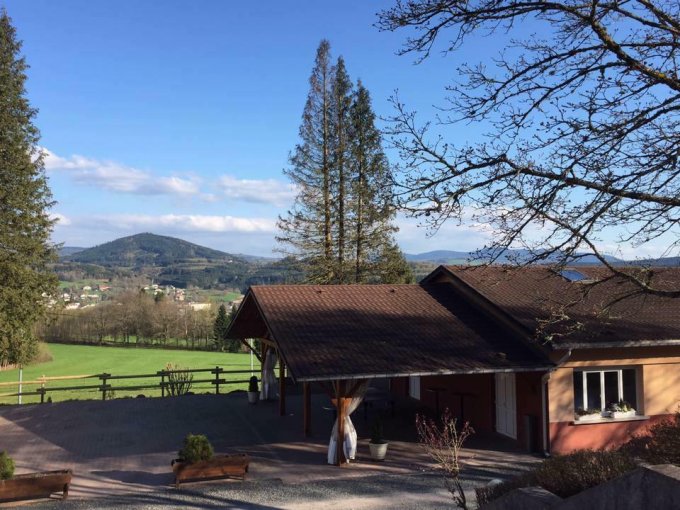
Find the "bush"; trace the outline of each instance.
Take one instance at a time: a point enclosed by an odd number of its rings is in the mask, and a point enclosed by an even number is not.
[[[212,446],[205,435],[196,435],[188,434],[185,438],[183,448],[178,453],[179,458],[184,461],[190,463],[213,459],[214,451]]]
[[[251,392],[258,392],[258,380],[257,376],[251,376],[249,382],[249,386],[248,391]]]
[[[649,429],[646,434],[638,435],[634,436],[629,442],[622,446],[622,450],[630,455],[650,464],[664,464],[668,463],[680,466],[680,410],[673,417],[653,425]]]
[[[12,478],[15,468],[15,464],[13,459],[8,455],[6,451],[2,451],[0,454],[0,480],[6,480]]]
[[[178,365],[169,363],[165,366],[165,369],[168,373],[168,390],[171,396],[179,396],[188,394],[192,386],[193,378],[193,374],[189,372],[174,372],[184,369]]]
[[[569,497],[590,488],[620,476],[636,468],[636,464],[633,458],[624,451],[603,451],[581,450],[570,454],[557,456],[547,459],[535,469],[510,481],[491,487],[484,487],[476,490],[478,502],[480,506],[489,502],[512,490],[523,487],[539,486],[563,498]]]

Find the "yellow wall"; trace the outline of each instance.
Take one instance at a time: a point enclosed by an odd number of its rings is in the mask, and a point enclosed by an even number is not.
[[[639,367],[638,378],[638,397],[643,406],[638,411],[648,416],[673,413],[680,410],[680,347],[667,347],[665,348],[646,348],[583,350],[573,352],[570,358],[559,368],[551,374],[549,382],[549,406],[550,422],[561,422],[574,421],[573,389],[573,368],[594,367],[628,368]],[[556,353],[555,360],[561,357]]]

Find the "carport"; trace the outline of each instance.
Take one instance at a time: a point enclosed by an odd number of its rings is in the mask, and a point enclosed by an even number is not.
[[[336,444],[344,444],[346,417],[354,399],[360,397],[370,379],[483,374],[497,374],[527,372],[545,372],[554,365],[540,351],[509,331],[502,331],[457,294],[449,283],[430,283],[425,285],[333,285],[329,286],[299,285],[255,286],[250,288],[231,325],[228,336],[248,344],[248,339],[259,339],[261,347],[257,357],[263,361],[269,348],[275,350],[279,363],[279,414],[284,415],[286,406],[284,376],[286,368],[292,380],[303,385],[303,428],[306,436],[311,428],[310,383],[316,383],[324,387],[337,411]],[[335,448],[335,465],[343,465],[348,461],[342,448]]]

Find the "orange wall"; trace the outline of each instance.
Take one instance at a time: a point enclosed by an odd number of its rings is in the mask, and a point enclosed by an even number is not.
[[[551,452],[556,453],[564,453],[581,448],[609,448],[619,445],[629,439],[631,434],[642,432],[654,422],[680,410],[680,347],[666,347],[664,348],[639,348],[586,350],[574,351],[569,359],[558,369],[551,374],[549,382],[549,411]],[[643,421],[614,422],[574,425],[573,370],[584,367],[638,368],[638,412],[651,418]]]
[[[642,433],[653,424],[670,417],[672,415],[657,415],[643,421],[628,421],[605,423],[575,425],[571,422],[550,423],[551,453],[556,454],[566,454],[578,449],[609,449],[617,447],[631,439],[634,434]]]

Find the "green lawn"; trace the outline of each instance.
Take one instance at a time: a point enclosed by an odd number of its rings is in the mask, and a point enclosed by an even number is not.
[[[243,353],[227,353],[134,348],[87,346],[80,345],[48,344],[53,361],[32,365],[24,368],[23,381],[33,381],[43,376],[52,377],[56,376],[89,375],[104,373],[115,375],[152,374],[164,368],[167,363],[179,364],[184,368],[198,369],[213,368],[218,365],[226,370],[250,370],[250,355]],[[101,399],[101,392],[97,390],[66,390],[46,393],[55,401],[74,399]],[[114,389],[134,385],[158,384],[161,379],[157,376],[144,379],[126,379],[109,381]],[[48,382],[46,388],[52,388],[71,386],[97,385],[101,382],[97,378],[90,379]],[[115,398],[142,394],[149,396],[160,396],[160,388],[133,390],[115,389]],[[0,382],[18,382],[18,370],[0,371]],[[190,391],[197,393],[214,392],[214,385],[207,383],[195,383]],[[247,388],[247,383],[221,385],[220,391],[224,392]],[[226,374],[222,377],[230,381],[249,379],[250,373],[242,374]],[[0,386],[0,394],[17,392],[17,385]],[[212,379],[215,375],[208,373],[195,373],[193,379]],[[23,396],[23,402],[27,403],[40,401],[38,396]],[[16,403],[17,397],[0,397],[0,403]],[[39,385],[24,385],[24,391],[34,391]],[[259,375],[259,362],[254,358],[256,375]]]

